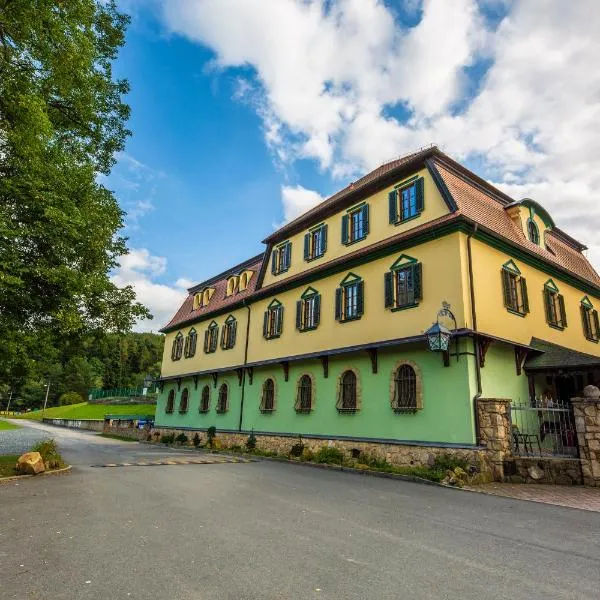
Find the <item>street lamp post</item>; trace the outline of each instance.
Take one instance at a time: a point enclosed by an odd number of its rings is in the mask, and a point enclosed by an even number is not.
[[[50,383],[49,381],[46,385],[45,383],[46,390],[45,399],[43,408],[42,419],[42,421],[45,415],[45,412],[48,399],[49,391],[50,387]]]
[[[450,309],[450,304],[444,301],[441,309],[437,312],[436,322],[428,329],[425,332],[430,350],[434,352],[442,352],[444,357],[444,362],[445,366],[449,366],[449,345],[452,334],[457,328],[456,318]],[[453,332],[449,329],[444,325],[439,322],[440,317],[448,318],[452,320],[454,325]],[[456,343],[457,344],[456,353],[458,361],[458,337]]]

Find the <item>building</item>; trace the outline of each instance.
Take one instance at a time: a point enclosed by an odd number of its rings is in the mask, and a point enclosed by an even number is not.
[[[171,321],[162,329],[166,336],[156,420],[157,428],[205,430],[211,426],[235,439],[252,431],[266,447],[296,437],[350,447],[381,445],[390,456],[390,448],[409,448],[397,461],[423,457],[433,448],[475,449],[479,447],[478,398],[510,398],[515,406],[529,407],[541,400],[567,402],[588,384],[600,382],[599,322],[600,278],[583,254],[584,246],[556,227],[548,212],[531,198],[515,201],[432,146],[381,166],[265,238],[265,252],[193,288]],[[448,352],[431,352],[425,333],[437,319],[453,332]]]

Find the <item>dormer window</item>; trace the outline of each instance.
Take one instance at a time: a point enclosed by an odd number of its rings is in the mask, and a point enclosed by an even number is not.
[[[250,270],[245,270],[240,274],[239,279],[239,291],[243,291],[246,290],[253,276],[254,272]]]
[[[532,218],[529,218],[527,224],[528,237],[531,242],[537,245],[541,244],[540,243],[540,237],[538,228],[536,224]]]
[[[193,310],[195,310],[199,309],[202,305],[202,293],[195,293],[193,299]]]
[[[239,283],[239,278],[236,274],[236,276],[233,276],[229,277],[227,281],[226,296],[230,296],[234,294],[238,291]]]
[[[208,305],[214,293],[215,289],[213,288],[207,288],[202,291],[202,299],[201,306],[204,307]]]

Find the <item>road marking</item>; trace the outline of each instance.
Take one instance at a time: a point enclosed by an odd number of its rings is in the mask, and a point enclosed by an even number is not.
[[[253,460],[244,458],[231,458],[197,459],[169,459],[165,458],[157,461],[148,462],[144,461],[129,463],[114,463],[96,464],[91,466],[96,468],[117,467],[150,466],[165,466],[178,465],[203,464],[249,463],[254,462]]]

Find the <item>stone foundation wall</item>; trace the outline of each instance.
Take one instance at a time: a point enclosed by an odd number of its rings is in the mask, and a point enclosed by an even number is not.
[[[491,465],[493,480],[498,481],[504,481],[504,459],[511,454],[510,399],[479,398],[476,407],[479,423],[480,445],[486,449],[488,459]]]
[[[307,449],[315,453],[323,447],[333,447],[343,452],[349,458],[358,452],[362,455],[384,460],[395,466],[431,466],[437,456],[450,454],[465,460],[479,469],[486,480],[491,478],[491,465],[486,452],[477,449],[395,444],[346,440],[313,438],[302,436],[302,442]],[[300,437],[255,434],[257,450],[273,452],[283,455],[288,455],[293,445],[299,444]],[[244,447],[248,438],[248,433],[229,433],[217,431],[214,445],[215,449],[223,448]],[[185,430],[173,428],[154,428],[151,433],[152,441],[158,441],[163,434],[173,434],[177,436],[181,433],[186,435],[191,446],[193,436],[198,433],[202,444],[206,443],[206,432]],[[146,440],[148,433],[144,432],[139,439]]]
[[[582,464],[583,480],[584,484],[589,486],[600,487],[600,400],[589,398],[576,398],[572,400],[574,412],[578,441],[579,451]]]
[[[103,420],[81,419],[80,420],[70,419],[54,419],[44,418],[43,423],[56,426],[95,431],[103,431]]]
[[[561,485],[579,485],[583,483],[581,463],[579,459],[539,457],[515,457],[504,460],[504,481],[515,483],[539,483]]]
[[[140,440],[146,440],[147,435],[148,431],[134,427],[123,427],[109,426],[105,425],[103,429],[103,433],[107,434],[116,435],[133,439]]]

